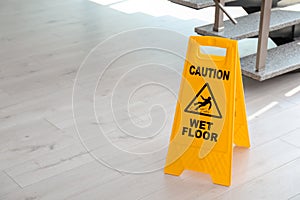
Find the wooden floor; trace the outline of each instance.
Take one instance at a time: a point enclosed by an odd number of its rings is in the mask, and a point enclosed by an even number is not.
[[[179,177],[165,175],[162,170],[169,138],[183,63],[182,58],[165,50],[152,48],[137,49],[139,45],[148,40],[147,47],[164,45],[179,51],[184,56],[186,36],[191,35],[195,26],[208,23],[213,15],[206,18],[200,13],[194,18],[176,17],[176,12],[171,15],[158,12],[155,3],[162,3],[167,8],[182,9],[163,0],[153,2],[140,11],[134,6],[142,1],[130,0],[108,4],[108,0],[98,0],[98,3],[86,0],[0,0],[0,176],[0,199],[24,200],[45,199],[188,199],[300,199],[300,72],[289,73],[263,82],[259,82],[243,77],[251,143],[251,149],[234,148],[232,186],[226,187],[212,184],[209,176],[201,173],[186,171]],[[158,29],[151,30],[149,35],[141,29],[119,35],[109,39],[114,34],[142,27],[156,27],[178,32],[170,34],[166,30],[162,31],[163,35],[155,35]],[[99,43],[98,48],[83,62],[88,53]],[[186,8],[182,8],[187,16],[190,11]]]

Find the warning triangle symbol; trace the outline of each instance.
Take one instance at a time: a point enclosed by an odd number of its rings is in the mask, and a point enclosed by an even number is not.
[[[201,89],[187,106],[184,111],[188,113],[197,114],[195,115],[200,115],[217,118],[222,118],[222,115],[216,101],[211,89],[208,83],[205,83]]]

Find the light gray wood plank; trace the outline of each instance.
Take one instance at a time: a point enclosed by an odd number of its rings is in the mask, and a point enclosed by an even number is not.
[[[48,178],[59,174],[69,170],[80,166],[93,161],[93,159],[80,144],[77,145],[71,145],[65,148],[33,159],[34,160],[27,161],[19,165],[12,167],[6,169],[5,172],[17,182],[20,186],[24,187]]]
[[[294,130],[290,132],[289,132],[280,138],[284,141],[290,144],[295,146],[296,147],[300,148],[300,128],[298,128]]]
[[[278,137],[282,136],[287,133],[294,130],[300,126],[300,113],[298,112],[293,112],[300,109],[300,105],[297,105],[276,114],[272,113],[268,116],[264,115],[264,117],[260,117],[252,120],[249,124],[249,129],[251,136],[252,147],[253,146],[255,146],[263,144],[267,142],[275,139]],[[259,129],[256,128],[259,127]],[[273,123],[276,122],[278,123]]]
[[[261,82],[245,77],[243,77],[243,81],[245,92],[245,96],[247,100],[246,103],[254,99],[255,99],[265,95],[264,91],[268,91],[267,95],[270,95],[278,97],[283,98],[288,101],[288,98],[285,98],[284,94],[290,90],[296,87],[300,84],[299,75],[298,73],[289,73],[281,76],[276,77],[276,79],[271,79]],[[286,80],[290,80],[291,81],[286,81]],[[276,85],[276,87],[273,86]]]
[[[300,193],[298,193],[298,194],[289,198],[289,200],[299,200],[300,198]]]
[[[258,96],[247,101],[247,114],[249,122],[250,124],[254,120],[258,120],[265,117],[270,116],[276,115],[287,110],[288,109],[292,109],[295,104],[282,96],[278,96],[266,94],[267,95],[261,96],[263,95]],[[270,105],[274,105],[260,115],[256,115],[257,112],[262,109]]]
[[[16,102],[12,101],[13,103],[0,109],[0,117],[1,119],[0,124],[2,128],[10,127],[19,124],[23,124],[30,123],[34,121],[39,120],[44,117],[48,114],[54,111],[59,109],[64,105],[70,106],[71,104],[72,88],[66,88],[58,91],[49,91],[47,95],[38,96],[27,94],[26,95],[17,99]]]
[[[20,186],[9,177],[5,172],[1,171],[0,172],[0,198],[6,194],[14,191],[18,191],[20,190]]]
[[[246,184],[239,187],[233,189],[220,195],[217,199],[267,199],[288,199],[292,197],[296,198],[295,195],[299,194],[300,190],[299,188],[300,172],[300,160],[299,158],[277,169]]]
[[[104,184],[100,187],[96,186],[84,192],[79,191],[75,194],[67,198],[70,199],[80,199],[84,198],[91,199],[95,199],[99,198],[105,199],[109,198],[116,199],[137,199],[143,196],[144,193],[148,193],[166,184],[168,185],[181,180],[176,177],[172,176],[164,176],[162,172],[155,172],[155,173],[139,175],[128,175],[120,177],[118,180],[114,180],[106,184]],[[134,191],[136,192],[127,192],[128,191]],[[203,187],[209,187],[208,185]],[[116,186],[118,187],[113,190]],[[118,192],[115,191],[118,190]]]
[[[21,124],[8,128],[0,130],[0,138],[1,136],[0,145],[0,169],[6,169],[34,158],[42,155],[46,155],[56,151],[57,150],[65,147],[75,142],[76,138],[65,134],[61,131],[51,124],[44,120],[38,120],[31,123]]]
[[[11,99],[9,94],[0,89],[0,103],[1,107],[0,108],[3,107],[4,107],[10,104],[10,101]]]
[[[111,170],[105,167],[96,161],[93,161],[55,176],[50,177],[41,181],[28,186],[22,189],[11,192],[4,196],[5,199],[27,199],[34,198],[47,200],[60,199],[64,199],[68,197],[78,193],[80,191],[85,191],[90,188],[95,186],[107,183],[115,179],[121,178],[123,176],[119,173]]]

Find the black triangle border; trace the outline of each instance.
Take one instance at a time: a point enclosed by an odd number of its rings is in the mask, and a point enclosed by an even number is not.
[[[205,83],[200,90],[188,105],[184,110],[185,112],[194,114],[206,116],[210,117],[219,118],[221,119],[222,117],[222,115],[220,111],[214,96],[210,87],[208,83]],[[192,104],[199,96],[206,87],[207,87],[215,105],[218,113],[220,115],[216,116],[218,115],[212,115],[204,113],[192,111],[187,110],[189,109],[189,108]]]

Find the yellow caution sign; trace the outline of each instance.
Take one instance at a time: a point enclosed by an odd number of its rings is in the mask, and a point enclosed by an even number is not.
[[[227,186],[231,185],[231,172],[233,143],[239,146],[250,147],[245,107],[244,96],[237,41],[224,38],[204,36],[190,36],[188,47],[182,78],[170,142],[164,171],[168,174],[179,175],[185,170],[193,170],[210,174],[214,183]],[[202,52],[201,47],[210,46],[222,48],[226,50],[226,56],[209,55]]]

